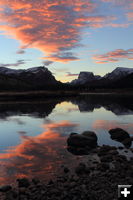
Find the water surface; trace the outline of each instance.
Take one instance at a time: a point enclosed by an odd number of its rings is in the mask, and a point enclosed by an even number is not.
[[[72,98],[48,99],[39,101],[34,101],[30,102],[26,101],[18,102],[0,102],[0,184],[9,183],[13,183],[17,177],[38,177],[44,180],[46,180],[56,175],[60,175],[61,171],[61,166],[65,165],[71,168],[71,166],[75,165],[83,159],[86,159],[86,156],[76,156],[67,151],[67,145],[66,141],[70,133],[73,132],[82,133],[83,131],[90,130],[94,131],[98,137],[98,145],[102,145],[104,144],[108,145],[123,146],[122,143],[111,140],[108,130],[112,128],[120,127],[128,131],[132,137],[133,131],[133,100],[132,96],[100,95],[91,95],[89,96],[83,96]]]

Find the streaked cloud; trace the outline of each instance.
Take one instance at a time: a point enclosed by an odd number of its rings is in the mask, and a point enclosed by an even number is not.
[[[117,49],[113,51],[111,51],[109,52],[104,54],[98,55],[98,54],[93,56],[93,60],[94,59],[96,63],[104,63],[102,64],[109,62],[117,62],[121,60],[122,59],[126,59],[133,60],[133,49],[129,49],[125,50],[121,49]]]
[[[45,66],[48,66],[52,64],[53,62],[54,61],[46,60],[42,62]]]
[[[128,12],[127,15],[129,21],[133,21],[133,12]]]
[[[66,76],[78,76],[79,74],[78,73],[74,74],[76,73],[67,72]]]
[[[0,6],[1,10],[0,17],[1,21],[0,30],[2,30],[4,35],[10,35],[14,38],[21,41],[20,50],[16,53],[21,54],[25,53],[23,47],[28,48],[36,48],[44,53],[44,59],[52,61],[65,62],[79,60],[78,56],[73,54],[71,51],[78,47],[82,46],[80,42],[81,42],[81,33],[86,27],[91,28],[101,28],[106,26],[110,26],[114,27],[123,26],[112,22],[117,18],[114,16],[110,16],[98,15],[98,4],[93,0],[73,0],[75,1],[67,0],[59,0],[61,1],[53,0],[52,1],[46,0],[42,0],[38,1],[32,0],[18,0],[20,1],[12,0],[0,0]]]
[[[26,63],[26,61],[24,60],[19,60],[15,63],[8,63],[6,64],[0,63],[0,67],[17,67]]]
[[[20,49],[15,53],[20,54],[24,54],[25,52],[25,50],[24,49]]]

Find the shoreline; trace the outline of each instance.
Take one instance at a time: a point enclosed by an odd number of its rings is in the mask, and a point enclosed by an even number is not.
[[[122,147],[115,148],[117,147],[107,145],[103,145],[94,149],[90,151],[90,154],[94,155],[94,154],[98,156],[98,159],[94,159],[93,161],[87,160],[89,161],[85,163],[81,163],[77,166],[72,169],[67,168],[67,166],[62,167],[62,174],[60,174],[54,179],[46,183],[36,178],[29,180],[26,178],[16,180],[18,187],[12,187],[8,185],[4,186],[0,186],[0,199],[3,200],[36,200],[44,200],[42,199],[49,200],[88,200],[116,200],[118,197],[117,192],[118,194],[118,185],[133,185],[133,157],[127,159],[125,155],[121,155],[120,152],[121,151],[125,152],[130,151],[133,153],[133,148],[129,149]],[[2,192],[2,187],[4,188]]]
[[[0,101],[3,100],[18,100],[23,98],[24,100],[27,99],[45,99],[53,97],[61,98],[68,97],[85,96],[90,96],[94,95],[94,96],[98,95],[101,96],[105,95],[122,96],[120,95],[127,96],[133,96],[133,91],[131,90],[125,91],[127,90],[122,91],[118,90],[119,91],[101,91],[89,92],[71,91],[26,91],[20,92],[14,91],[4,92],[0,92]]]

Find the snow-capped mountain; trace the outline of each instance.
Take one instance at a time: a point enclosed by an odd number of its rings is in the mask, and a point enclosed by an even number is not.
[[[10,75],[11,74],[18,74],[22,72],[24,70],[20,70],[12,69],[4,67],[0,67],[0,74]]]
[[[48,72],[48,69],[42,66],[38,66],[40,67],[36,67],[25,69],[13,69],[4,67],[0,67],[0,74],[4,74],[8,75],[15,74],[13,75],[17,74],[16,75],[23,73],[27,73],[25,72],[29,73],[27,72],[32,73],[36,73],[36,74],[41,72],[45,73],[43,72]]]
[[[112,72],[105,75],[104,78],[111,80],[116,80],[117,78],[117,80],[126,76],[132,73],[133,73],[133,68],[127,68],[117,67],[117,68],[112,71]]]
[[[89,82],[96,80],[98,80],[102,77],[93,74],[93,72],[80,72],[79,76],[77,77],[79,78],[74,80],[70,83],[73,85],[80,84],[81,85],[86,83]]]
[[[74,85],[79,85],[88,84],[93,86],[93,84],[96,85],[104,85],[104,84],[106,85],[118,80],[119,80],[133,73],[133,68],[127,68],[117,67],[117,68],[112,71],[113,72],[108,73],[104,76],[103,77],[95,75],[91,72],[80,72],[79,76],[77,77],[79,78],[74,80],[69,84]]]
[[[9,80],[10,79],[17,80],[34,87],[39,86],[44,87],[42,86],[51,85],[55,85],[59,83],[48,69],[42,66],[38,67],[37,67],[26,69],[12,69],[4,67],[0,67],[0,72],[1,80],[2,82],[3,77],[4,77]]]

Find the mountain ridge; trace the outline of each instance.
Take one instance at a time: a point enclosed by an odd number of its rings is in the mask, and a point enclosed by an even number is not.
[[[12,69],[4,67],[0,67],[0,91],[6,90],[10,90],[14,89],[18,91],[19,90],[50,90],[50,89],[55,90],[75,90],[83,88],[94,89],[105,89],[114,88],[112,89],[119,88],[133,88],[133,68],[125,68],[119,67],[115,69],[111,72],[102,77],[94,74],[93,72],[89,72],[83,71],[79,73],[78,79],[76,79],[69,83],[63,83],[59,81],[58,82],[52,73],[52,72],[47,69],[47,68],[43,66],[38,66],[40,67],[34,67],[26,69]]]
[[[133,73],[133,68],[126,68],[119,67],[115,68],[112,72],[108,73],[102,77],[97,75],[94,75],[93,72],[80,72],[78,78],[74,80],[73,79],[70,83],[71,85],[75,85],[78,84],[76,85],[92,84],[92,82],[95,86],[97,82],[98,83],[101,84],[103,82],[107,82],[112,83],[114,81],[118,81],[118,80],[123,78]],[[87,76],[88,74],[88,73],[92,76]],[[84,74],[84,76],[81,76],[81,74]],[[84,78],[84,77],[88,77],[89,78]]]
[[[60,82],[56,80],[54,76],[52,74],[47,68],[43,66],[38,66],[40,67],[36,67],[25,69],[12,69],[4,67],[0,67],[0,88],[1,90],[6,89],[9,87],[12,89],[14,88],[14,89],[18,88],[17,85],[22,86],[23,89],[37,89],[35,90],[41,89],[45,89],[46,87],[60,84]]]

